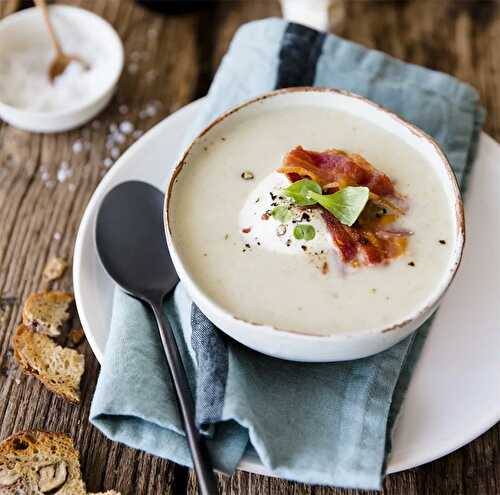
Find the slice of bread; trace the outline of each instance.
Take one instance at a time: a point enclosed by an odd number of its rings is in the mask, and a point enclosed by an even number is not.
[[[59,336],[65,323],[70,317],[70,310],[74,299],[71,293],[53,291],[53,292],[32,293],[25,302],[23,310],[23,324],[34,330],[52,336]]]
[[[0,495],[45,495],[49,494],[66,495],[121,495],[117,492],[112,490],[106,492],[91,494],[87,494],[85,484],[81,478],[79,455],[70,436],[64,433],[53,433],[41,431],[16,433],[0,443]]]
[[[0,494],[5,495],[42,495],[55,492],[59,495],[86,495],[85,485],[81,478],[79,458],[79,453],[74,447],[72,439],[64,433],[52,433],[39,431],[21,432],[13,435],[0,443]]]
[[[48,336],[31,330],[24,325],[20,325],[14,334],[13,343],[14,355],[19,364],[26,373],[34,375],[51,391],[74,403],[79,403],[79,392],[80,380],[84,370],[84,356],[75,350],[62,347],[58,345]]]

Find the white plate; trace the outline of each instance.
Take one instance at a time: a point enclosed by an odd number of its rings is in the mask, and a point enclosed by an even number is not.
[[[500,145],[484,133],[481,137],[478,157],[469,181],[466,203],[467,239],[462,266],[437,315],[414,374],[393,434],[393,451],[388,463],[388,473],[411,468],[448,454],[474,439],[500,420],[500,360],[497,355],[500,344],[500,313],[498,306],[500,299],[500,264],[493,257],[500,243]],[[127,150],[98,186],[85,211],[76,240],[73,269],[74,288],[77,307],[86,336],[98,360],[102,362],[109,329],[113,284],[100,265],[95,247],[94,226],[97,208],[105,194],[118,183],[135,179],[147,181],[164,190],[170,170],[181,152],[180,145],[202,104],[199,99],[165,119]],[[272,475],[253,454],[248,454],[242,461],[240,469],[261,474]]]

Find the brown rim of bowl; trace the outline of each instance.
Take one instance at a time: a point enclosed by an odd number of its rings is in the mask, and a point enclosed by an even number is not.
[[[447,283],[436,296],[412,317],[383,329],[369,330],[356,332],[356,336],[363,336],[378,333],[385,333],[403,328],[412,321],[418,319],[436,305],[447,290],[455,277],[462,260],[465,241],[465,223],[463,203],[456,176],[446,156],[434,138],[408,121],[378,104],[360,95],[347,91],[333,88],[304,86],[300,87],[285,88],[272,91],[246,101],[228,110],[212,121],[196,136],[178,161],[170,177],[167,191],[164,202],[164,227],[169,237],[174,241],[170,227],[169,208],[172,190],[175,180],[184,167],[186,159],[197,142],[214,127],[235,113],[250,105],[273,97],[291,93],[332,93],[356,99],[368,104],[377,110],[384,112],[419,138],[427,141],[436,151],[445,169],[451,183],[455,200],[455,213],[457,224],[457,247],[458,253],[451,269]],[[275,327],[271,325],[248,321],[232,314],[215,302],[202,290],[198,288],[215,307],[237,321],[256,326],[286,333],[290,336],[296,338],[325,339],[347,335],[342,334],[336,335],[312,335]]]

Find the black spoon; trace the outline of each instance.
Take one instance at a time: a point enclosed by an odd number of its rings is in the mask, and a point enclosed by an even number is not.
[[[158,325],[163,346],[178,399],[178,403],[200,488],[202,495],[213,495],[217,493],[217,485],[207,447],[195,424],[193,401],[179,351],[169,323],[162,310],[163,298],[172,291],[178,282],[178,277],[170,257],[165,238],[163,223],[163,208],[164,196],[158,189],[146,183],[137,181],[129,181],[118,185],[107,194],[101,205],[97,216],[96,229],[96,242],[98,254],[107,272],[124,291],[149,305],[152,309]]]

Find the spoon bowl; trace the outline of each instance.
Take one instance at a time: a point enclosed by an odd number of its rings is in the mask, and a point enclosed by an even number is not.
[[[162,212],[164,196],[157,188],[144,182],[130,181],[119,185],[106,196],[101,205],[96,225],[96,244],[101,261],[109,274],[127,293],[150,302],[155,302],[173,289],[179,280],[173,265],[167,248],[163,225],[163,217]]]
[[[80,64],[85,70],[89,70],[90,66],[80,57],[75,55],[69,55],[61,51],[62,52],[57,53],[48,70],[48,76],[51,82],[53,83],[55,79],[59,76],[63,74],[66,69],[72,62],[76,62]]]

